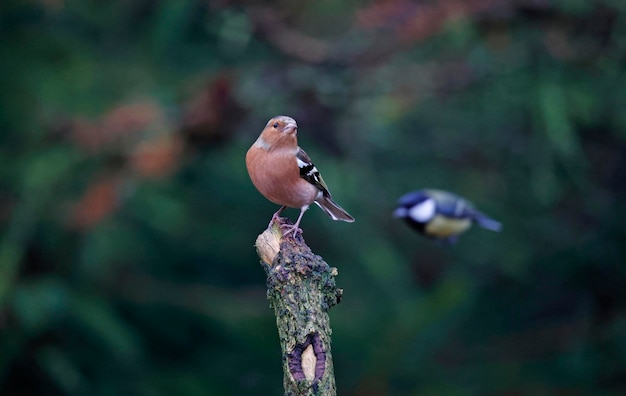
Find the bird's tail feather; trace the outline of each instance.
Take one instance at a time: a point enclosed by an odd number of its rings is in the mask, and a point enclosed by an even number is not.
[[[500,231],[502,227],[501,223],[493,219],[482,213],[478,212],[474,215],[474,220],[482,227],[489,230],[493,231],[498,232]]]
[[[329,197],[325,196],[322,196],[315,200],[315,203],[323,210],[334,220],[339,220],[349,222],[354,222],[355,219]]]

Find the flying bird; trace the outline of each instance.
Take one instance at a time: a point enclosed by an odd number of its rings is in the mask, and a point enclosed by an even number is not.
[[[500,222],[496,221],[474,208],[472,204],[463,198],[449,192],[431,189],[425,189],[404,194],[399,200],[397,209],[393,212],[394,217],[403,219],[412,228],[429,238],[452,243],[456,242],[458,236],[470,228],[474,222],[483,228],[494,231],[499,232],[502,226]]]

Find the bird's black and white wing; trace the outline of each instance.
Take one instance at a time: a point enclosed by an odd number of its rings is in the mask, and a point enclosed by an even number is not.
[[[323,192],[324,196],[330,196],[329,190],[319,172],[313,163],[310,158],[302,148],[298,147],[298,150],[296,154],[296,158],[297,162],[300,172],[300,177],[319,188]]]

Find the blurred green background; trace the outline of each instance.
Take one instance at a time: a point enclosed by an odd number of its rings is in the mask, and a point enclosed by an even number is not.
[[[0,395],[282,395],[281,351],[272,313],[265,298],[265,275],[252,245],[277,207],[263,198],[248,180],[243,156],[270,117],[284,113],[298,120],[300,142],[317,164],[337,201],[358,220],[353,224],[334,222],[315,206],[303,218],[304,237],[314,251],[339,270],[337,285],[345,290],[343,302],[331,310],[335,374],[340,395],[626,395],[626,5],[622,0],[514,0],[241,1],[3,0],[0,11]],[[473,228],[454,246],[435,245],[390,216],[399,195],[423,187],[448,189],[464,196],[505,225],[501,234]]]

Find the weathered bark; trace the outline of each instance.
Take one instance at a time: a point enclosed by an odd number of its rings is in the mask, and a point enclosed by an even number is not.
[[[333,306],[339,303],[343,290],[336,287],[335,280],[337,269],[329,266],[321,257],[313,254],[300,235],[295,238],[289,236],[283,238],[279,225],[275,223],[257,238],[256,247],[261,263],[267,274],[267,297],[275,312],[282,353],[285,395],[290,396],[312,395],[323,396],[336,396],[336,391],[331,352],[331,329],[327,312]]]

